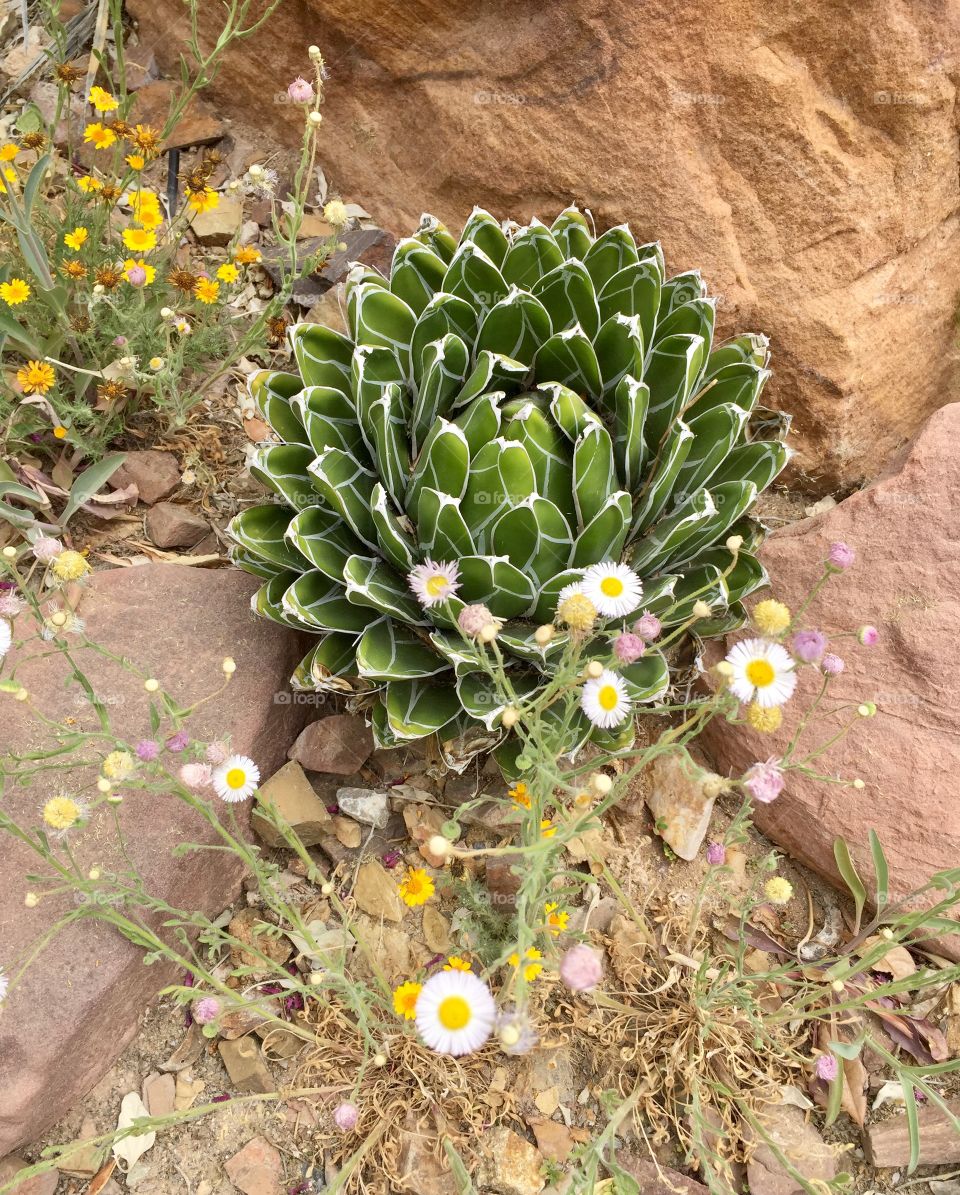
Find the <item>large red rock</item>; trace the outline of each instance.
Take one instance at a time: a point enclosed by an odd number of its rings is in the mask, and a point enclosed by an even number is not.
[[[795,857],[832,879],[837,879],[832,843],[840,835],[847,841],[865,879],[872,878],[867,832],[875,828],[888,857],[892,895],[901,897],[921,885],[937,870],[956,867],[960,856],[960,809],[955,790],[960,768],[960,566],[956,512],[960,503],[960,466],[957,455],[960,426],[960,402],[943,408],[931,418],[897,470],[820,516],[794,524],[769,538],[763,554],[776,596],[796,608],[815,579],[831,543],[842,539],[858,552],[854,568],[827,584],[808,610],[807,624],[836,630],[874,623],[882,637],[875,648],[860,647],[854,639],[837,640],[832,647],[846,662],[845,671],[830,684],[831,705],[875,701],[877,716],[860,720],[816,765],[823,774],[865,781],[862,789],[819,782],[791,771],[784,793],[773,803],[755,807],[759,827]],[[717,722],[708,727],[706,743],[721,771],[739,775],[750,762],[781,754],[817,683],[815,670],[806,667],[778,734],[759,736],[748,729]],[[944,946],[960,958],[960,936]],[[803,741],[824,742],[830,732]]]
[[[253,616],[248,603],[258,581],[242,573],[156,564],[95,573],[80,606],[90,638],[157,677],[176,702],[186,706],[221,687],[223,657],[233,655],[239,668],[225,691],[201,708],[188,724],[192,736],[202,742],[230,734],[234,748],[255,758],[265,776],[279,765],[301,726],[305,707],[275,700],[305,647],[296,633]],[[143,952],[91,917],[71,924],[52,941],[10,994],[0,1018],[0,1156],[40,1134],[99,1080],[134,1034],[146,1003],[174,974],[166,965],[143,966]],[[173,797],[130,789],[119,811],[127,848],[144,877],[148,891],[180,908],[216,914],[233,899],[243,869],[231,854],[194,851],[175,859],[171,852],[182,843],[213,843],[213,832],[199,814]],[[35,910],[25,909],[26,873],[48,870],[27,848],[0,832],[0,964],[11,974],[34,940],[76,905],[71,899],[44,899]],[[89,651],[76,654],[108,712],[117,735],[132,741],[151,737],[148,698],[141,680]],[[97,724],[75,685],[68,685],[60,654],[26,663],[18,674],[37,708],[55,720],[76,719],[76,727],[93,731]],[[28,829],[38,826],[38,807],[56,791],[78,792],[92,777],[50,770],[36,775],[28,788],[4,786],[2,810]],[[120,870],[112,821],[103,806],[70,843],[81,866]],[[2,705],[4,752],[49,748],[53,740],[23,706],[7,696]]]
[[[669,0],[576,0],[542,5],[495,0],[480,5],[411,0],[401,11],[375,0],[286,0],[264,26],[230,53],[212,88],[223,115],[251,123],[264,142],[300,147],[304,111],[286,100],[287,81],[310,70],[306,47],[316,42],[330,63],[321,153],[327,176],[393,231],[409,231],[426,209],[459,229],[476,202],[502,217],[549,219],[572,200],[591,209],[600,228],[627,221],[642,240],[661,238],[672,270],[700,267],[720,300],[720,330],[749,328],[772,336],[776,374],[768,393],[797,417],[803,465],[813,474],[855,481],[871,476],[944,400],[953,371],[960,194],[956,126],[956,48],[960,41],[960,9],[955,0],[834,1],[825,20],[822,0],[721,0],[701,6]],[[173,74],[189,32],[189,13],[180,0],[130,0],[144,48]],[[222,5],[199,5],[204,45],[210,45],[222,22]]]

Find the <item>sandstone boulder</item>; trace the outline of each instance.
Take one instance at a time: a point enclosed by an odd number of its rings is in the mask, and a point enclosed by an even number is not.
[[[897,470],[818,517],[797,523],[768,539],[763,555],[777,596],[795,608],[808,591],[832,542],[842,540],[857,550],[857,561],[847,574],[830,582],[811,606],[806,620],[827,630],[875,624],[881,637],[875,648],[860,647],[854,639],[840,639],[830,646],[846,661],[845,671],[830,684],[837,703],[876,702],[877,716],[863,719],[816,764],[823,774],[865,781],[864,789],[826,784],[791,773],[784,793],[772,803],[755,807],[756,824],[794,857],[836,880],[832,842],[842,834],[868,881],[872,876],[867,832],[876,829],[889,861],[892,896],[902,896],[924,883],[935,870],[955,867],[960,856],[960,809],[955,798],[954,779],[960,772],[960,667],[956,630],[960,616],[960,557],[957,552],[956,512],[960,491],[956,446],[960,431],[960,404],[951,404],[933,416]],[[780,754],[789,740],[797,713],[811,699],[817,675],[807,667],[780,732],[764,736],[720,722],[709,725],[706,740],[720,771],[739,775],[751,762]],[[960,936],[944,946],[960,958]],[[810,739],[811,745],[827,740],[829,732]]]
[[[234,748],[256,759],[264,776],[283,761],[285,748],[300,729],[304,707],[274,702],[305,647],[296,633],[254,617],[248,603],[258,581],[241,573],[156,564],[96,573],[79,606],[90,638],[156,675],[174,700],[186,706],[222,684],[221,659],[233,655],[239,668],[226,691],[205,705],[189,723],[191,737],[204,741],[230,734]],[[100,1079],[134,1034],[146,1002],[175,974],[166,965],[143,966],[142,951],[91,918],[77,921],[55,937],[8,996],[0,1024],[0,1156],[39,1134]],[[211,830],[199,815],[176,799],[130,789],[119,811],[128,849],[144,877],[148,890],[178,907],[215,914],[230,902],[239,884],[241,867],[230,854],[193,852],[175,860],[170,852],[182,842],[213,843]],[[0,833],[0,964],[11,974],[34,941],[75,905],[69,898],[44,899],[36,910],[24,908],[25,873],[44,869],[31,851]],[[148,697],[139,678],[86,651],[77,652],[118,734],[133,741],[150,737]],[[74,718],[79,729],[94,730],[97,725],[57,653],[25,664],[19,674],[38,708],[54,719]],[[70,843],[81,866],[122,869],[107,809],[102,807]],[[41,802],[78,778],[50,772],[26,789],[7,785],[2,800],[4,812],[28,827],[35,827]],[[7,698],[3,704],[3,750],[13,752],[50,747],[50,738],[22,705]]]
[[[704,6],[618,0],[572,0],[562,5],[521,5],[501,0],[475,7],[414,0],[398,22],[394,9],[371,0],[288,0],[263,28],[231,53],[212,90],[225,115],[248,120],[264,135],[299,147],[304,114],[285,100],[286,81],[309,70],[307,45],[317,43],[332,66],[325,111],[324,166],[342,189],[393,231],[407,233],[425,209],[458,228],[477,202],[501,217],[548,219],[572,200],[591,209],[600,228],[627,221],[642,240],[660,238],[673,271],[700,267],[720,301],[720,333],[747,328],[771,335],[776,375],[768,394],[797,417],[803,465],[816,478],[868,478],[942,401],[954,363],[955,260],[960,246],[955,93],[960,8],[951,0],[921,6],[908,0],[836,0],[826,21],[819,0],[761,0],[749,6],[730,0]],[[143,46],[174,74],[190,20],[180,0],[130,0]],[[200,28],[208,46],[220,28],[219,6],[203,5]],[[274,96],[262,67],[270,62]]]

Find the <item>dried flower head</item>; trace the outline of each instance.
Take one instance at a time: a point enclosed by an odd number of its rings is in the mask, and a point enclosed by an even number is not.
[[[85,71],[68,62],[63,62],[57,64],[54,68],[54,75],[58,83],[68,87],[73,85],[85,76]]]
[[[94,278],[96,283],[108,291],[116,289],[123,280],[123,276],[120,270],[114,265],[105,265],[98,268],[95,272]]]
[[[167,282],[177,290],[186,295],[192,295],[198,281],[198,276],[188,270],[181,267],[176,267],[171,270],[167,276]]]
[[[40,151],[47,147],[48,142],[47,138],[43,133],[37,132],[30,132],[22,137],[22,144],[24,148],[36,151]]]
[[[128,389],[123,383],[118,380],[111,380],[97,386],[96,391],[98,399],[104,403],[116,404],[127,397],[129,393]]]

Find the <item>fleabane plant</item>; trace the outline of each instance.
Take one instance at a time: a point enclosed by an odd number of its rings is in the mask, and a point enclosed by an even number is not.
[[[318,641],[292,678],[296,688],[349,691],[370,714],[381,746],[439,734],[448,763],[458,766],[477,750],[506,745],[502,706],[454,624],[464,609],[483,604],[495,621],[507,671],[518,694],[534,694],[550,676],[563,644],[538,642],[535,632],[574,591],[590,588],[596,614],[589,630],[599,635],[646,615],[679,627],[699,611],[692,630],[701,638],[726,632],[743,623],[743,598],[767,580],[753,553],[765,533],[750,509],[788,461],[788,417],[758,405],[769,371],[766,338],[748,333],[714,347],[715,304],[695,271],[667,278],[660,244],[638,245],[625,225],[594,236],[586,216],[570,207],[549,226],[536,220],[522,228],[475,208],[458,241],[432,216],[397,246],[389,278],[357,265],[347,284],[348,333],[303,323],[290,331],[299,373],[261,372],[250,381],[253,394],[279,441],[264,448],[252,469],[278,499],[243,511],[231,524],[237,563],[265,580],[254,605],[264,616],[318,633]],[[654,649],[622,669],[623,684],[633,702],[657,702],[670,687],[670,663]],[[571,721],[560,749],[570,751],[589,737],[610,747],[609,729],[581,715]]]

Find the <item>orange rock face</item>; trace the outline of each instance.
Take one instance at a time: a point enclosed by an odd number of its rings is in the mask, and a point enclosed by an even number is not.
[[[328,178],[395,232],[409,230],[424,209],[459,227],[475,202],[502,218],[552,217],[572,199],[591,209],[599,228],[627,221],[640,240],[661,239],[672,271],[700,267],[720,301],[720,333],[749,328],[772,336],[776,374],[767,395],[795,415],[800,465],[819,486],[869,477],[947,396],[952,377],[960,227],[952,51],[960,28],[958,0],[917,5],[907,0],[836,0],[826,17],[818,0],[690,5],[662,1],[570,0],[562,4],[442,4],[413,0],[401,9],[364,0],[286,0],[267,24],[230,56],[214,87],[222,112],[259,128],[265,141],[299,142],[303,112],[288,102],[284,87],[298,74],[309,75],[308,44],[319,44],[331,67],[322,154]],[[180,0],[132,0],[145,54],[152,50],[168,70],[182,49]],[[203,5],[206,37],[213,33],[219,6]]]

